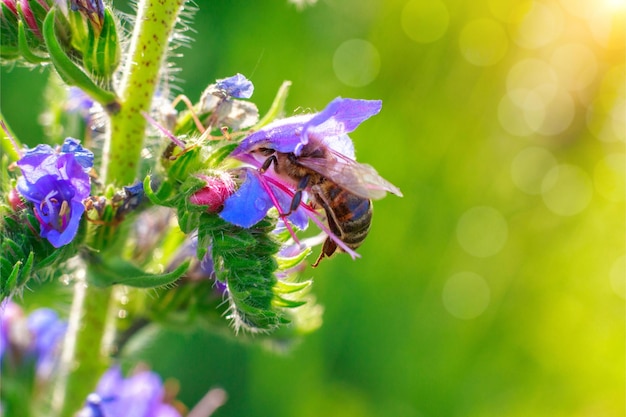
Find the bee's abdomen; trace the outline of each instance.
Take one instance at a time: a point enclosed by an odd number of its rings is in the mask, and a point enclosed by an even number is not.
[[[329,193],[332,200],[332,210],[334,219],[339,230],[334,230],[345,244],[352,249],[356,249],[362,244],[366,237],[370,228],[372,216],[372,205],[370,200],[359,197],[342,189],[338,188]]]

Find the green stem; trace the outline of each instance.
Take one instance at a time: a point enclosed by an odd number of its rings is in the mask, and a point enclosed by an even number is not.
[[[1,152],[0,154],[5,153],[7,154],[11,162],[17,161],[20,157],[19,152],[21,149],[21,144],[18,139],[7,124],[5,118],[0,111],[0,122],[3,124],[0,127],[0,140],[1,144],[0,148]]]
[[[111,135],[105,149],[102,177],[106,183],[119,186],[131,184],[136,179],[146,124],[141,112],[148,112],[159,78],[163,59],[167,51],[169,38],[184,0],[141,0],[138,5],[138,13],[131,43],[130,53],[125,63],[124,76],[120,87],[121,108],[119,112],[111,116]]]
[[[110,135],[105,145],[101,177],[107,185],[123,186],[132,183],[136,178],[143,145],[146,123],[141,113],[149,111],[153,95],[157,86],[163,60],[168,48],[168,41],[184,0],[139,0],[138,13],[122,82],[119,91],[119,112],[110,116]],[[87,266],[85,275],[78,278],[74,287],[74,299],[70,313],[69,324],[62,352],[61,366],[54,387],[52,408],[54,417],[71,417],[83,406],[86,396],[95,389],[98,380],[109,363],[112,324],[115,318],[114,289],[97,287],[90,283],[91,269]],[[117,249],[110,244],[118,239],[109,239],[93,248],[103,254]],[[102,227],[99,233],[108,233],[107,227]]]
[[[109,302],[111,298],[112,288],[100,288],[87,284],[84,277],[77,277],[74,287],[74,297],[71,308],[67,332],[64,341],[60,365],[56,377],[52,399],[53,416],[72,417],[83,405],[88,394],[94,391],[98,380],[109,364],[109,357],[111,341],[107,331],[107,322],[109,318]]]

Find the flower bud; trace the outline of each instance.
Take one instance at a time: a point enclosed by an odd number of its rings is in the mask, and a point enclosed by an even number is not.
[[[8,198],[8,202],[11,208],[16,212],[25,208],[26,206],[24,202],[21,198],[19,192],[14,188],[12,188],[9,192]]]
[[[94,76],[105,80],[106,81],[110,80],[114,72],[117,68],[120,62],[120,57],[121,53],[115,20],[110,9],[106,9],[103,14],[102,23],[99,24],[100,21],[98,17],[90,18],[90,22],[88,25],[88,34],[84,51],[83,52],[83,64],[86,70]]]
[[[10,60],[19,57],[18,36],[18,14],[15,0],[2,0],[0,3],[0,44],[3,46],[0,49],[0,58],[3,59]]]
[[[19,14],[22,20],[27,26],[30,31],[39,41],[43,40],[42,34],[43,22],[51,6],[50,2],[45,0],[19,0],[19,6],[18,8]]]
[[[98,32],[102,27],[104,22],[105,8],[102,0],[70,0],[70,6],[72,11],[77,11],[88,18],[92,25],[96,28]]]
[[[190,196],[190,202],[195,205],[207,206],[207,211],[213,213],[220,211],[224,202],[229,196],[233,194],[235,186],[233,179],[226,173],[218,173],[214,176],[200,175],[197,176],[206,182],[206,186],[197,191]]]

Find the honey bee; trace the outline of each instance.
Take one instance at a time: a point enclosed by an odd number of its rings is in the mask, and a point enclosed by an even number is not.
[[[260,168],[261,173],[273,166],[276,175],[290,180],[297,187],[287,215],[296,210],[301,203],[303,191],[307,191],[313,203],[324,210],[330,231],[336,236],[350,249],[357,249],[368,235],[372,219],[372,200],[384,197],[387,191],[402,197],[399,189],[384,179],[369,165],[359,163],[326,145],[315,142],[308,142],[301,150],[300,154],[280,152],[266,146],[261,146],[251,151],[267,157]],[[332,256],[340,247],[328,236],[323,245],[322,251],[312,267],[316,267],[323,258]]]

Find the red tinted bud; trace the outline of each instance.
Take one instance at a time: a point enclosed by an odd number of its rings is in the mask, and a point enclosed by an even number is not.
[[[43,25],[43,21],[50,7],[45,0],[20,0],[21,15],[26,24],[36,36],[37,38],[42,39],[41,29]]]
[[[16,16],[18,15],[16,3],[16,0],[2,0],[1,3],[3,4]]]
[[[234,181],[232,179],[227,173],[222,173],[212,176],[202,175],[198,175],[198,177],[204,180],[207,185],[190,196],[190,202],[195,205],[199,205],[208,206],[206,211],[214,213],[220,211],[226,199],[233,194],[235,187]]]
[[[8,200],[9,204],[14,211],[18,211],[23,209],[26,207],[24,202],[21,198],[19,192],[14,188],[12,189],[11,189],[8,196]]]

